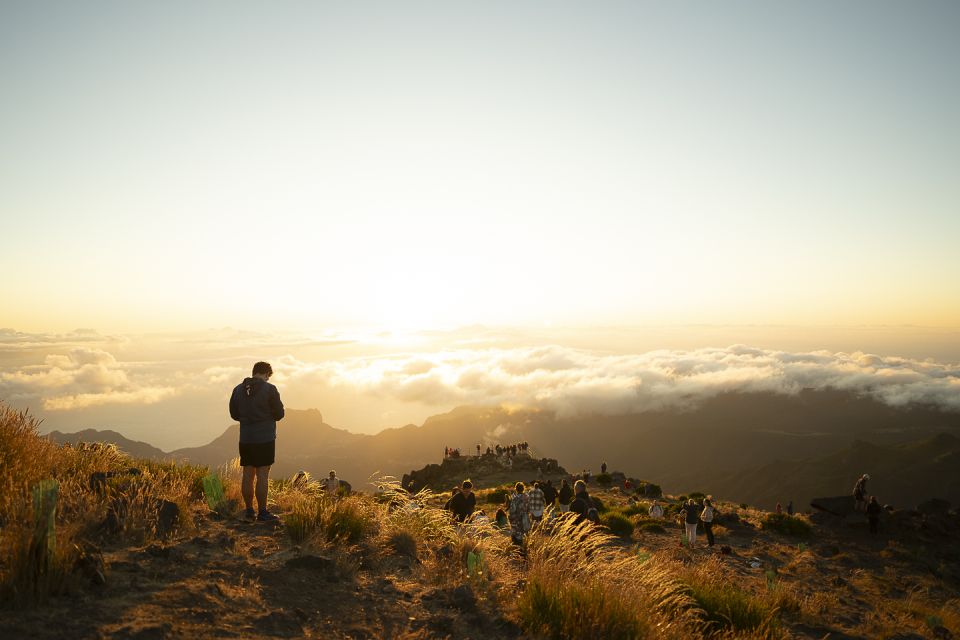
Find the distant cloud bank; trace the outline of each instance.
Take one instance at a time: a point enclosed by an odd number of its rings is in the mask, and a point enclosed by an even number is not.
[[[588,412],[617,414],[686,407],[725,392],[768,392],[794,394],[806,388],[844,390],[872,396],[894,407],[918,402],[960,412],[960,366],[869,354],[820,352],[795,353],[738,346],[688,351],[656,351],[635,355],[607,355],[561,347],[496,350],[466,350],[314,364],[287,357],[277,366],[292,383],[316,383],[402,401],[444,406],[467,404],[502,404],[540,407],[566,415]]]
[[[620,414],[691,406],[724,392],[773,392],[792,395],[805,388],[843,390],[871,396],[895,407],[918,403],[960,412],[960,365],[855,352],[791,352],[759,349],[742,345],[691,350],[664,350],[635,354],[614,354],[559,346],[478,348],[466,345],[387,355],[363,356],[338,357],[319,362],[303,357],[301,347],[347,343],[333,335],[317,340],[286,340],[255,334],[224,332],[219,341],[167,336],[146,347],[146,340],[103,336],[89,330],[60,335],[35,335],[0,329],[0,400],[57,413],[99,406],[168,404],[184,397],[204,398],[220,412],[231,387],[247,375],[254,359],[270,358],[276,371],[275,382],[301,406],[321,406],[332,398],[358,405],[375,399],[383,403],[415,403],[444,410],[462,404],[499,404],[543,408],[566,416],[582,413]],[[152,357],[137,357],[137,348]]]

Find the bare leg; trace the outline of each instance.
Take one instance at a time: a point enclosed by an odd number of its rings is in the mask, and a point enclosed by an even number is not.
[[[253,482],[256,471],[257,468],[252,466],[244,466],[242,475],[241,492],[246,508],[250,509],[252,507],[254,495],[254,487]]]
[[[256,484],[256,496],[260,512],[267,510],[268,478],[271,466],[262,466],[256,468],[257,483]]]

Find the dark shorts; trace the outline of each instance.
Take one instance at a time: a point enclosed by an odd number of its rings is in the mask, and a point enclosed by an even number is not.
[[[271,441],[264,443],[239,443],[240,466],[244,467],[249,466],[258,467],[274,465],[275,455],[275,441]]]

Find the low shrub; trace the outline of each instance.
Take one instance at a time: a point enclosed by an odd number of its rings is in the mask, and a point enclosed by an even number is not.
[[[644,515],[649,514],[649,506],[645,504],[637,502],[629,505],[620,510],[622,514],[627,516]]]
[[[716,629],[733,633],[737,637],[747,634],[751,637],[778,637],[779,621],[776,608],[767,597],[754,595],[744,590],[739,586],[734,574],[718,558],[711,558],[700,563],[682,568],[681,575],[684,582],[688,585],[691,595],[703,611],[706,621]]]
[[[352,544],[358,543],[373,527],[374,521],[363,505],[361,500],[348,497],[336,501],[323,510],[323,524],[327,541],[342,541]]]
[[[490,490],[486,495],[485,498],[486,503],[491,504],[503,505],[506,499],[510,494],[510,490],[505,488],[498,488]]]
[[[706,498],[706,494],[702,492],[693,492],[688,495],[688,498],[693,499],[699,502]]]
[[[602,473],[597,475],[595,479],[600,486],[607,488],[612,484],[612,476],[608,473]]]
[[[609,509],[600,498],[592,495],[591,494],[590,498],[598,512],[601,514],[606,513]]]
[[[808,521],[798,516],[792,516],[781,513],[767,513],[761,521],[761,528],[765,530],[772,531],[786,535],[798,537],[804,537],[812,535],[812,526]]]
[[[634,529],[634,523],[625,515],[617,511],[609,511],[602,515],[599,522],[604,526],[613,534],[620,537],[630,537]]]
[[[652,520],[645,520],[637,522],[636,527],[637,530],[642,532],[659,534],[666,533],[666,530],[660,521]]]

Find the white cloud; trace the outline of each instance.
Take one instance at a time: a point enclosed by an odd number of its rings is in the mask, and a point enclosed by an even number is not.
[[[461,350],[386,358],[359,358],[335,362],[307,363],[288,356],[276,365],[290,384],[312,383],[407,402],[418,402],[436,406],[467,404],[504,404],[540,407],[564,414],[587,412],[614,414],[669,408],[683,408],[725,392],[770,392],[794,394],[805,388],[845,390],[872,396],[892,406],[922,403],[960,411],[960,366],[862,353],[825,352],[793,353],[736,346],[688,351],[655,351],[634,355],[610,355],[559,347],[542,347],[527,349]]]

